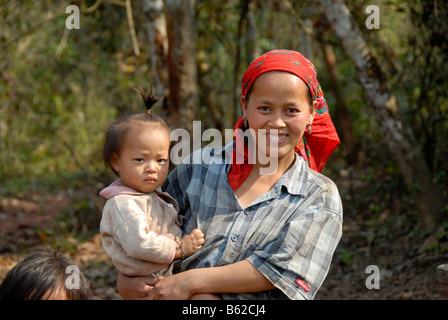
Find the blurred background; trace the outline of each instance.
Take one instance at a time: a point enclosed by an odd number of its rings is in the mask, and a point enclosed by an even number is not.
[[[239,113],[240,80],[249,63],[262,53],[276,48],[298,50],[313,62],[342,143],[327,163],[323,173],[337,182],[344,207],[344,233],[327,278],[315,299],[437,299],[437,266],[448,261],[448,3],[440,0],[401,1],[347,0],[343,1],[253,0],[142,0],[30,1],[0,0],[0,281],[24,254],[47,247],[55,248],[73,258],[90,279],[97,299],[120,299],[115,290],[116,272],[102,249],[98,234],[103,202],[97,193],[115,179],[102,165],[101,152],[103,135],[109,123],[122,114],[142,111],[143,103],[132,87],[153,87],[158,95],[167,97],[153,109],[174,128],[192,129],[192,121],[201,120],[202,128],[231,129]],[[368,290],[365,285],[368,265],[377,265],[381,272],[381,290]],[[67,11],[69,5],[77,7]]]

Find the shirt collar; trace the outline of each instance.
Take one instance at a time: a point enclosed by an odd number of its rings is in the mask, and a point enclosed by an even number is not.
[[[121,179],[117,179],[111,184],[100,192],[100,196],[105,197],[103,198],[109,199],[117,195],[127,194],[128,195],[142,195],[145,193],[142,193],[129,187],[121,185]]]
[[[305,197],[307,192],[306,191],[306,184],[308,180],[308,170],[310,170],[308,166],[302,157],[295,152],[295,159],[293,164],[286,172],[277,182],[276,185],[282,186],[286,187],[289,193]],[[230,154],[233,147],[233,142],[225,146],[223,151]],[[225,173],[227,176],[231,166],[229,162],[225,167]]]
[[[306,196],[306,184],[308,180],[308,168],[305,162],[302,157],[295,153],[295,160],[293,164],[279,180],[277,183],[281,185],[286,187],[289,193],[297,195]]]

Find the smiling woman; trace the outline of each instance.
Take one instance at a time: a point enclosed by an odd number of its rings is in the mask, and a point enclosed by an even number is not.
[[[298,139],[294,151],[302,157],[312,169],[321,172],[327,160],[339,144],[340,140],[330,117],[322,89],[317,79],[317,72],[313,64],[305,57],[299,53],[291,50],[273,50],[262,55],[252,62],[243,76],[241,91],[241,105],[244,113],[244,106],[247,106],[251,93],[256,87],[256,83],[264,81],[262,76],[269,76],[271,72],[283,73],[283,78],[288,78],[291,82],[269,82],[272,86],[283,92],[287,91],[293,83],[291,81],[296,81],[302,97],[301,102],[293,106],[305,108],[307,104],[310,109],[311,118],[302,137]],[[241,165],[233,165],[229,174],[229,180],[235,191],[247,177],[252,169],[251,163],[245,163]],[[235,125],[233,129],[245,129],[249,128],[247,119],[243,114]],[[298,94],[291,88],[296,98]],[[275,90],[271,90],[271,94],[275,94]],[[258,90],[264,95],[264,91]],[[285,99],[284,104],[289,102]]]
[[[175,265],[174,274],[158,281],[149,278],[129,277],[119,274],[118,287],[121,296],[130,299],[142,298],[157,299],[188,299],[197,294],[218,293],[222,299],[312,299],[321,285],[328,271],[332,256],[342,234],[342,204],[337,188],[332,181],[319,173],[328,158],[339,142],[312,64],[296,51],[276,50],[262,55],[251,64],[243,77],[241,102],[243,115],[235,125],[235,140],[222,148],[206,148],[196,151],[179,164],[169,175],[162,188],[176,199],[180,213],[185,216],[186,222],[183,227],[184,235],[199,227],[207,239],[202,248]],[[239,149],[236,145],[241,140],[249,148],[249,139],[244,139],[248,130],[258,152],[263,149],[266,157],[276,158],[278,163],[276,170],[270,175],[261,174],[260,169],[265,165],[257,160],[250,162],[250,148]],[[233,161],[194,162],[195,156],[199,159],[220,157],[224,158],[231,153]],[[234,161],[238,156],[237,152],[243,152],[241,163]],[[311,127],[311,136],[307,127]]]
[[[283,162],[289,165],[294,157],[294,149],[300,139],[303,135],[306,127],[311,125],[315,114],[315,107],[317,103],[309,105],[307,99],[308,88],[302,80],[293,74],[279,71],[271,71],[260,76],[254,84],[248,97],[242,97],[242,106],[243,116],[246,120],[250,128],[256,132],[260,129],[266,129],[266,145],[262,143],[256,143],[257,147],[265,148],[266,155],[269,156],[269,147],[274,146],[281,165]],[[273,130],[277,133],[272,134]],[[255,135],[252,139],[256,139]]]
[[[275,173],[271,175],[262,175],[260,171],[264,165],[258,162],[254,163],[250,173],[235,193],[242,205],[246,206],[263,194],[270,190],[275,183],[292,165],[295,159],[295,147],[303,136],[306,126],[310,126],[314,118],[316,103],[308,104],[307,95],[308,87],[300,78],[290,73],[279,71],[270,71],[259,76],[252,86],[250,96],[241,96],[243,117],[251,132],[257,148],[257,154],[264,154],[268,157],[277,159]],[[259,139],[261,130],[264,134],[265,139]]]

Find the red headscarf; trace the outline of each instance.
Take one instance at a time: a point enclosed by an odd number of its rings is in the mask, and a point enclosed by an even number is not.
[[[312,133],[305,132],[303,137],[299,144],[295,147],[295,151],[306,161],[309,167],[319,172],[321,172],[326,162],[332,153],[340,143],[337,133],[330,117],[328,107],[324,98],[321,87],[316,77],[317,73],[313,64],[306,58],[298,52],[287,50],[273,50],[262,55],[253,61],[248,68],[243,76],[242,83],[242,90],[241,95],[246,97],[249,90],[257,78],[264,73],[271,71],[283,71],[291,73],[297,76],[305,82],[309,88],[313,100],[318,102],[315,116],[311,127]],[[236,163],[236,150],[234,148],[231,168],[228,175],[229,182],[235,192],[246,179],[252,169],[253,165],[247,161],[242,164]],[[235,130],[243,127],[244,118],[240,117],[234,126],[235,138],[237,139],[238,131]],[[245,149],[244,159],[247,160],[247,148],[243,148]]]

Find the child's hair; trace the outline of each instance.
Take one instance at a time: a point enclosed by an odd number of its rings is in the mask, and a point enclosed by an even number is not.
[[[92,295],[89,282],[81,272],[79,274],[79,288],[68,289],[66,285],[66,278],[73,273],[66,273],[68,266],[72,266],[75,264],[68,258],[52,250],[43,252],[37,252],[29,254],[12,269],[7,274],[0,286],[0,300],[38,300],[47,299],[59,289],[64,289],[68,300],[90,300]]]
[[[111,166],[111,161],[114,154],[118,155],[121,153],[126,136],[132,127],[133,128],[144,123],[149,123],[161,125],[170,135],[171,131],[167,124],[160,118],[151,114],[151,109],[153,105],[163,99],[155,96],[152,90],[148,89],[145,91],[140,88],[134,88],[142,97],[146,108],[146,112],[127,115],[120,118],[113,122],[109,127],[106,133],[103,148],[103,159],[105,166],[110,168],[114,173],[115,175],[119,176],[118,172]]]

